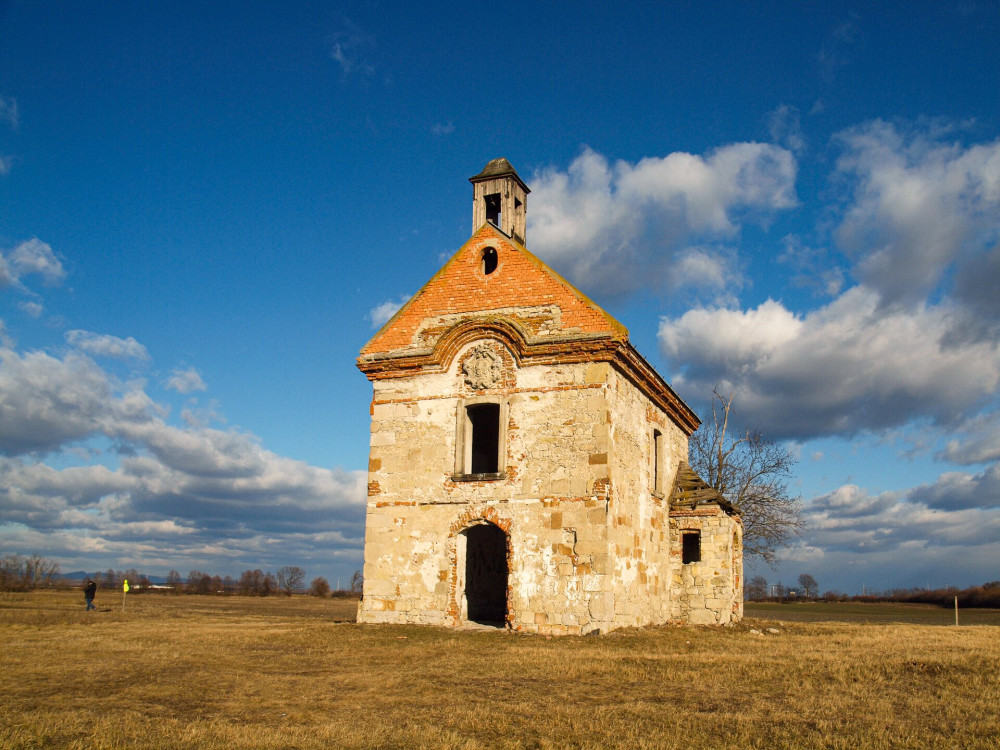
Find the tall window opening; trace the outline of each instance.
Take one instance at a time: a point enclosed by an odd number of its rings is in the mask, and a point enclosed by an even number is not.
[[[467,473],[476,474],[484,474],[499,473],[499,453],[500,405],[496,403],[483,403],[466,406],[467,432],[467,446],[468,458]]]
[[[481,270],[486,275],[492,274],[496,269],[498,265],[498,257],[496,249],[491,247],[488,247],[483,250],[482,255]]]
[[[501,227],[502,212],[501,203],[501,193],[496,193],[484,196],[486,211],[486,215],[487,221],[499,228]]]
[[[701,558],[701,535],[700,531],[685,531],[682,535],[682,563],[686,564],[700,562]]]
[[[507,538],[502,529],[490,523],[473,526],[462,532],[466,539],[465,568],[465,594],[468,620],[477,622],[502,626],[506,623],[507,609],[508,567],[507,556]]]
[[[655,493],[662,493],[662,466],[663,438],[662,433],[658,430],[654,429],[653,433],[652,448],[653,477],[652,490]]]

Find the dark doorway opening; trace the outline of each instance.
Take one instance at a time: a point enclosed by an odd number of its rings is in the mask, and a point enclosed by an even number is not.
[[[506,624],[508,573],[506,534],[498,527],[492,524],[482,524],[471,527],[464,532],[466,540],[465,589],[468,620],[502,627]]]

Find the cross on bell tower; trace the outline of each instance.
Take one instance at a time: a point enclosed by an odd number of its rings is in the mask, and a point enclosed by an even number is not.
[[[503,232],[523,245],[525,241],[526,217],[526,198],[530,191],[507,160],[502,157],[490,161],[482,171],[469,179],[474,188],[473,231],[477,230],[487,220]]]

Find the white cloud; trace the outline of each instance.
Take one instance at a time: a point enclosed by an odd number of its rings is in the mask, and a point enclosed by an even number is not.
[[[105,334],[101,334],[80,330],[70,330],[65,333],[65,339],[71,345],[84,352],[93,356],[100,356],[123,360],[127,359],[148,360],[150,355],[144,346],[131,337],[125,339]]]
[[[954,431],[955,437],[948,441],[944,451],[937,457],[959,464],[966,465],[1000,460],[1000,411],[995,410],[987,413],[975,415],[962,424]]]
[[[41,303],[34,301],[23,301],[19,303],[18,307],[30,317],[33,318],[39,318],[44,310],[43,306]]]
[[[9,173],[12,163],[11,157],[0,155],[0,175],[5,175]]]
[[[797,164],[791,151],[771,144],[737,143],[719,148],[703,156],[681,153],[643,159],[634,165],[623,161],[610,165],[605,157],[587,148],[563,172],[555,169],[542,170],[533,180],[528,232],[533,250],[583,287],[598,285],[608,294],[624,293],[644,286],[669,287],[676,271],[675,255],[735,237],[744,221],[764,219],[774,212],[797,205],[794,189]],[[717,264],[710,265],[705,276],[687,280],[714,289],[720,274]],[[732,277],[736,272],[730,267],[721,273]],[[681,271],[692,271],[690,264]]]
[[[889,428],[924,417],[942,424],[954,424],[996,393],[1000,378],[1000,342],[988,340],[949,344],[952,318],[948,305],[922,305],[910,311],[880,311],[879,296],[862,286],[852,288],[830,304],[804,316],[796,315],[779,303],[770,300],[751,310],[694,309],[675,319],[663,318],[658,335],[663,352],[681,372],[673,382],[687,394],[710,394],[713,388],[735,393],[739,416],[774,438],[853,434],[859,430]]]
[[[676,254],[669,283],[670,290],[677,294],[692,286],[716,291],[716,305],[735,301],[735,296],[742,286],[743,280],[739,272],[739,266],[735,251],[710,246],[687,247]]]
[[[25,354],[2,348],[0,358],[0,456],[0,480],[4,501],[0,506],[0,534],[5,549],[17,550],[30,542],[37,548],[105,560],[110,556],[145,564],[205,565],[205,555],[255,566],[280,564],[294,553],[297,559],[330,559],[333,543],[356,558],[362,545],[367,473],[320,468],[269,452],[250,434],[201,427],[174,427],[163,420],[166,410],[154,402],[135,384],[122,384],[81,353],[71,352],[61,359],[39,351]],[[57,468],[36,458],[38,452],[54,456],[63,464],[90,459],[90,465]],[[74,448],[103,441],[111,450],[92,450],[81,456]],[[103,454],[112,459],[110,467],[100,461]]]
[[[836,139],[844,150],[837,163],[838,178],[851,186],[850,204],[835,234],[840,245],[856,263],[854,274],[890,303],[920,301],[948,278],[946,272],[952,265],[979,264],[978,275],[987,274],[985,281],[966,278],[967,294],[981,297],[984,282],[991,293],[1000,281],[1000,258],[987,259],[983,256],[1000,241],[1000,140],[968,147],[935,139],[949,129],[935,122],[903,132],[897,126],[877,120],[839,134]]]
[[[905,547],[915,550],[927,550],[934,547],[951,547],[953,554],[971,554],[974,547],[996,549],[1000,539],[1000,501],[994,484],[991,497],[978,503],[969,502],[963,485],[967,479],[946,473],[932,485],[915,488],[909,491],[888,492],[872,495],[862,488],[848,485],[814,499],[807,504],[805,519],[808,530],[805,543],[824,549],[828,555],[843,551],[861,555],[888,552]],[[947,497],[957,489],[959,494]]]
[[[913,490],[911,494],[912,501],[924,503],[929,507],[950,510],[973,508],[1000,508],[1000,464],[994,464],[984,471],[974,475],[966,472],[948,472],[941,475],[933,484],[923,485]]]
[[[432,135],[443,136],[453,133],[455,129],[454,123],[450,121],[446,123],[435,123],[431,128]]]
[[[21,243],[10,252],[6,260],[7,271],[15,281],[19,281],[23,277],[30,274],[40,275],[46,284],[53,285],[60,283],[65,277],[66,273],[61,263],[52,250],[50,246],[36,238]]]
[[[207,387],[200,375],[195,368],[191,367],[185,370],[175,369],[166,384],[167,388],[183,394],[187,394],[196,391],[206,391]]]
[[[13,455],[37,451],[51,451],[109,428],[109,424],[152,418],[149,409],[151,403],[142,392],[131,391],[102,370],[89,358],[81,354],[71,353],[61,360],[42,352],[29,352],[22,357],[12,349],[0,349],[0,454]]]
[[[370,319],[372,327],[376,329],[381,328],[409,299],[410,295],[405,295],[395,300],[386,300],[370,310],[367,316]]]

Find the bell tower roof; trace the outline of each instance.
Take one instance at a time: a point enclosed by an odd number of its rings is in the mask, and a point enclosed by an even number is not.
[[[487,164],[479,174],[469,178],[469,181],[474,184],[481,181],[495,178],[511,176],[520,186],[526,193],[530,193],[530,189],[526,186],[510,163],[506,158],[501,157],[492,160]]]

